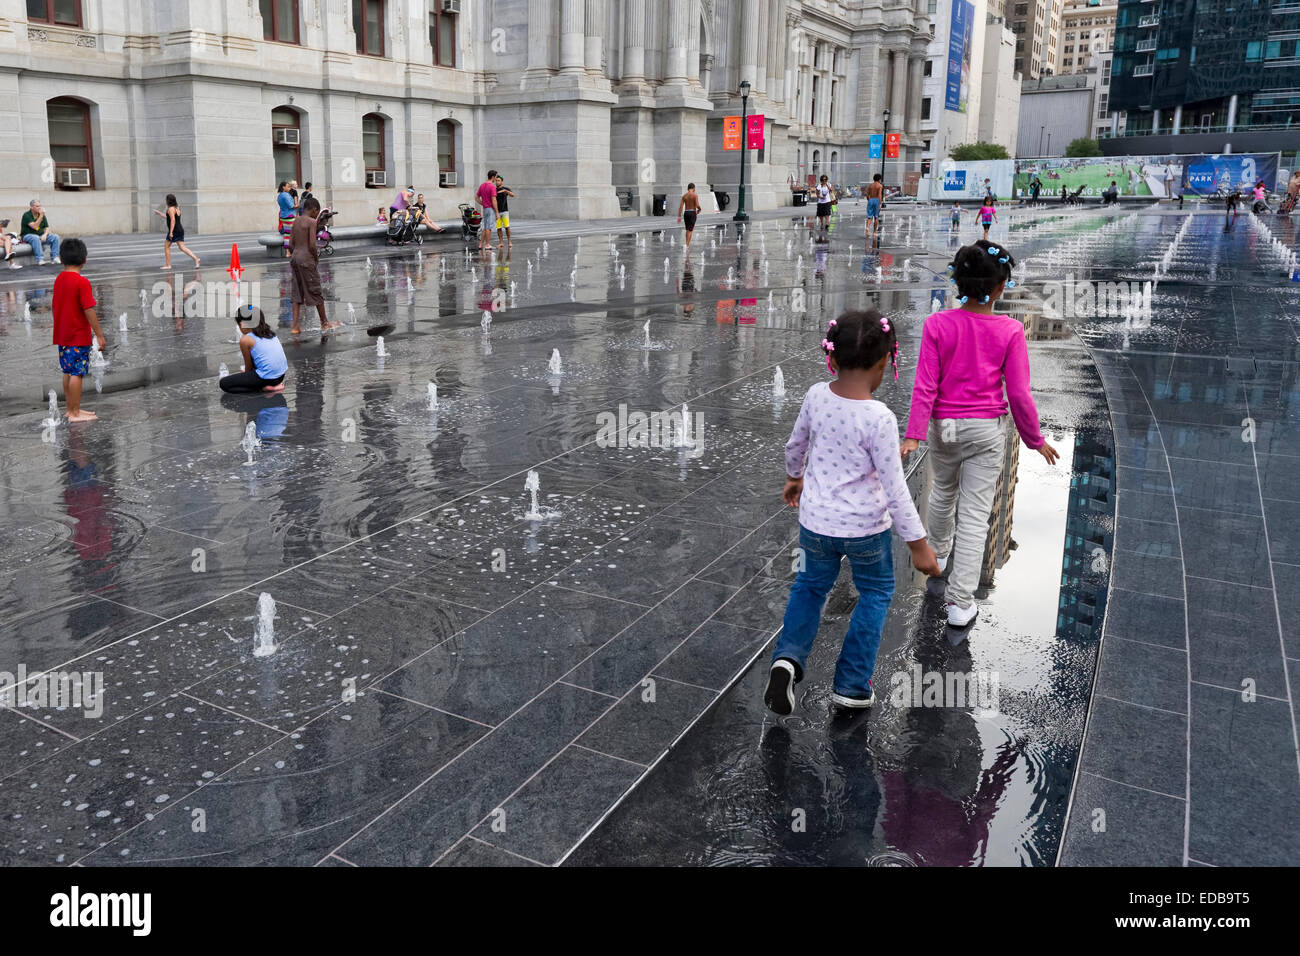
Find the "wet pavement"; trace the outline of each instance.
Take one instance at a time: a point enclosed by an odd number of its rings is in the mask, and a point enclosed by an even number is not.
[[[781,449],[806,388],[826,374],[818,346],[827,321],[846,307],[876,303],[899,322],[904,370],[879,396],[903,417],[921,325],[953,246],[939,212],[892,212],[881,251],[864,252],[859,214],[848,204],[828,244],[813,244],[803,218],[760,218],[739,247],[734,227],[706,220],[685,263],[679,233],[621,226],[575,238],[518,239],[508,263],[441,246],[338,254],[321,268],[334,317],[357,324],[285,342],[291,366],[283,396],[221,397],[216,366],[238,364],[233,323],[204,316],[183,276],[129,268],[88,269],[114,350],[86,390],[96,424],[43,426],[45,390],[58,386],[46,290],[26,270],[0,288],[0,530],[3,534],[0,670],[103,674],[102,714],[83,707],[2,709],[5,863],[392,864],[780,862],[1053,863],[1065,828],[1064,862],[1111,862],[1077,826],[1110,786],[1109,847],[1147,848],[1134,829],[1149,792],[1186,794],[1168,781],[1127,776],[1162,769],[1133,735],[1154,728],[1138,704],[1180,714],[1164,671],[1144,666],[1137,686],[1110,633],[1112,618],[1147,628],[1151,601],[1163,628],[1184,605],[1179,576],[1150,560],[1137,530],[1214,492],[1191,470],[1162,495],[1142,468],[1181,478],[1162,414],[1185,413],[1235,415],[1247,400],[1280,453],[1295,382],[1292,285],[1254,269],[1262,250],[1252,232],[1219,233],[1215,216],[1196,217],[1170,275],[1156,287],[1154,321],[1080,320],[1039,326],[1031,350],[1041,414],[1071,470],[1020,458],[1007,550],[970,644],[953,650],[934,609],[903,565],[878,671],[997,671],[1002,692],[995,708],[878,707],[851,722],[830,721],[823,686],[810,681],[801,714],[781,725],[763,715],[755,682],[784,608],[796,515],[780,503]],[[1000,237],[1028,264],[1028,288],[1049,275],[1130,262],[1138,279],[1184,220],[1165,213],[1105,217],[1096,210],[1014,212]],[[1261,638],[1249,658],[1239,641],[1244,604],[1216,597],[1210,667],[1250,662],[1262,701],[1285,702],[1288,724],[1261,706],[1268,758],[1270,821],[1294,820],[1296,772],[1291,692]],[[688,404],[693,431],[637,448],[602,440],[602,423]],[[1228,528],[1228,541],[1256,547],[1255,562],[1218,579],[1271,571],[1282,603],[1289,533],[1274,531],[1261,557],[1255,525]],[[288,311],[285,266],[244,256],[269,315]],[[1251,330],[1226,321],[1213,282],[1252,277]],[[1265,461],[1273,490],[1233,518],[1279,516],[1295,483]],[[277,601],[274,655],[253,656],[260,593]],[[1248,364],[1257,351],[1272,356],[1274,372],[1215,370],[1212,353]],[[851,609],[851,590],[834,597],[819,654]],[[1234,734],[1221,725],[1199,739],[1242,762]],[[250,422],[261,440],[250,467],[240,442]],[[538,472],[540,521],[523,486],[529,470]],[[391,323],[381,358],[365,327]],[[788,394],[776,400],[770,383],[779,364]],[[1217,274],[1196,283],[1214,245]],[[1104,612],[1098,691],[1089,707]],[[1202,450],[1238,451],[1201,433]],[[790,830],[791,809],[804,810],[805,831]]]

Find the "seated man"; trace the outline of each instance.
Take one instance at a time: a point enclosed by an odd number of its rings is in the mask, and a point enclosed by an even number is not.
[[[1118,192],[1116,181],[1112,180],[1109,187],[1103,193],[1103,205],[1109,205],[1117,202]]]
[[[46,261],[43,254],[43,247],[48,246],[51,259],[54,264],[61,264],[60,253],[60,237],[52,232],[48,220],[39,201],[33,198],[29,205],[29,211],[22,216],[20,227],[20,233],[22,240],[30,245],[38,265],[44,265]]]
[[[444,231],[427,215],[427,211],[424,194],[420,192],[411,207],[415,215],[415,224],[417,229],[421,223],[428,225],[431,230],[436,233]]]

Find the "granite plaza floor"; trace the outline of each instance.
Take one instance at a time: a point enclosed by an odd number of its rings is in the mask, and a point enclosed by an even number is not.
[[[520,230],[508,261],[468,255],[458,244],[340,250],[321,267],[340,331],[285,339],[291,367],[283,397],[224,398],[214,383],[219,363],[239,364],[232,322],[184,313],[188,274],[164,276],[132,254],[88,269],[114,349],[86,389],[98,423],[45,427],[44,393],[57,384],[46,273],[29,266],[0,286],[0,672],[103,674],[102,714],[80,707],[0,708],[4,863],[394,865],[717,863],[1216,865],[1295,862],[1300,796],[1294,689],[1300,658],[1287,610],[1298,601],[1296,295],[1266,230],[1293,248],[1289,225],[1157,209],[1014,210],[994,232],[1021,260],[1035,386],[1046,431],[1064,457],[1055,471],[1021,449],[1009,551],[969,644],[951,648],[935,605],[899,557],[898,588],[877,671],[996,671],[1003,694],[994,712],[881,705],[849,721],[828,713],[826,674],[853,598],[842,578],[796,716],[777,722],[758,700],[770,643],[781,622],[798,519],[780,500],[783,445],[805,389],[826,375],[818,346],[828,320],[850,305],[877,304],[899,323],[904,369],[879,396],[904,418],[921,326],[956,242],[938,210],[891,211],[881,250],[864,250],[860,210],[846,204],[827,244],[815,242],[802,214],[758,216],[741,239],[723,216],[706,216],[685,262],[679,232],[654,223],[585,225],[582,238]],[[1148,315],[1076,314],[1046,322],[1033,303],[1057,281],[1144,283],[1178,235]],[[701,422],[692,447],[623,447],[598,440],[602,416],[682,409]],[[287,310],[287,269],[240,247],[269,315]],[[276,601],[274,655],[252,655],[261,594]],[[537,471],[544,520],[529,519],[528,471]],[[250,422],[261,441],[250,467],[240,442]],[[392,323],[381,358],[365,329]],[[924,504],[925,462],[913,465],[913,490]],[[202,280],[226,279],[207,254]],[[787,395],[771,390],[779,365]]]

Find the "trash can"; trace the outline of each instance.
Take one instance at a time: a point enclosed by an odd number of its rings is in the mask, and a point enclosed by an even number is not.
[[[793,206],[806,206],[808,194],[806,190],[795,190],[793,193]]]
[[[667,199],[667,194],[653,194],[653,199],[652,214],[655,216],[662,216],[666,215]]]

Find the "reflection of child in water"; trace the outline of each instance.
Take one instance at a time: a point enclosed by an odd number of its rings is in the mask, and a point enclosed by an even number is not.
[[[827,263],[829,247],[829,241],[823,236],[816,241],[815,254],[815,277],[819,279],[824,278]]]

